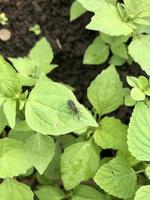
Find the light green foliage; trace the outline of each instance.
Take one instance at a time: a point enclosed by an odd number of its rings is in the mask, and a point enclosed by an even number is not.
[[[0,13],[0,24],[2,25],[6,25],[8,23],[8,19],[5,13]]]
[[[89,88],[88,89],[88,98],[93,106],[100,115],[103,115],[111,112],[118,108],[123,102],[124,90],[123,92],[122,84],[120,80],[116,70],[114,66],[110,66],[105,70],[103,70],[101,74],[97,76],[95,80],[91,82],[91,84]]]
[[[7,137],[12,138],[13,138],[22,142],[25,143],[27,139],[35,134],[33,130],[29,128],[25,120],[21,120],[23,121],[17,121],[16,126],[9,132],[9,136]]]
[[[133,87],[131,90],[130,94],[132,99],[136,101],[141,101],[145,100],[147,94],[147,96],[150,96],[150,84],[149,80],[145,77],[144,76],[140,76],[137,78],[130,76],[128,78],[127,76],[127,81],[130,86]]]
[[[119,198],[126,199],[132,197],[132,196],[134,193],[136,180],[136,176],[134,171],[124,159],[120,157],[117,157],[113,159],[108,163],[104,164],[97,172],[94,178],[95,182],[104,190],[110,194]]]
[[[72,200],[105,200],[104,196],[103,194],[99,192],[95,189],[87,185],[80,185],[74,189],[73,194]]]
[[[85,53],[83,63],[86,64],[96,64],[98,65],[105,62],[107,59],[109,55],[109,49],[108,45],[104,43],[100,36],[99,35],[87,49]]]
[[[113,117],[106,117],[101,120],[100,125],[96,130],[94,134],[94,138],[96,143],[101,147],[104,149],[110,149],[108,148],[116,149],[120,149],[124,150],[125,147],[126,149],[127,143],[126,145],[127,137],[127,126],[122,123],[121,122],[120,120],[116,119]]]
[[[77,186],[81,181],[84,181],[94,176],[95,173],[98,168],[99,164],[99,158],[97,153],[91,141],[86,142],[85,140],[85,142],[77,143],[70,146],[66,148],[62,156],[61,161],[61,171],[63,183],[66,190],[70,190]]]
[[[134,37],[133,40],[129,46],[129,52],[131,56],[141,67],[149,76],[150,74],[150,55],[149,57],[150,53],[150,47],[149,49],[150,43],[150,35],[142,35],[138,37]]]
[[[87,26],[87,28],[93,30],[100,31],[109,35],[116,36],[125,35],[129,35],[134,31],[134,27],[132,26],[131,26],[130,22],[126,21],[123,21],[118,10],[116,6],[105,2],[95,11],[95,14],[93,18],[92,16],[92,21]]]
[[[49,198],[53,200],[60,200],[65,198],[65,195],[59,188],[55,187],[48,185],[50,186],[44,186],[37,188],[39,189],[35,191],[35,193],[39,200],[47,200]]]
[[[148,186],[143,186],[138,189],[135,196],[134,200],[149,200],[150,198],[150,185],[146,185]]]
[[[23,85],[31,86],[35,84],[37,79],[39,78],[41,74],[45,74],[45,75],[58,66],[50,63],[52,62],[53,58],[53,52],[51,47],[46,38],[41,38],[30,51],[27,57],[21,58],[9,58],[10,62],[11,61],[18,72],[18,77],[19,77],[22,84]]]
[[[21,85],[19,80],[15,71],[11,66],[11,65],[6,62],[2,56],[0,56],[0,72],[1,70],[0,77],[0,93],[6,97],[7,98],[18,98],[21,91]]]
[[[7,124],[8,126],[8,123],[4,113],[2,107],[0,107],[0,135],[2,131],[3,131],[6,126]]]
[[[83,4],[81,4],[76,0],[72,3],[70,10],[70,21],[72,21],[76,19],[87,11],[86,10],[82,5]]]
[[[25,143],[25,152],[28,158],[32,164],[39,172],[41,174],[44,172],[47,167],[49,163],[52,159],[55,153],[55,145],[53,140],[51,137],[42,135],[38,133],[37,133],[32,136],[28,138],[28,139]]]
[[[131,118],[130,120],[128,132],[128,144],[129,150],[132,154],[132,155],[136,157],[136,159],[146,161],[150,161],[150,147],[149,149],[150,143],[150,133],[149,135],[150,125],[149,121],[150,119],[150,108],[144,103],[137,103],[135,107]]]
[[[73,94],[69,89],[62,85],[54,82],[45,80],[46,81],[39,81],[30,94],[27,103],[26,102],[25,114],[27,122],[30,128],[36,131],[46,135],[59,135],[68,133],[84,127],[87,126],[92,126],[97,127],[97,123],[96,122],[88,111],[80,104],[78,102]],[[73,114],[68,105],[67,106],[67,102],[70,98],[75,104],[79,111],[79,114]]]
[[[60,172],[60,162],[62,150],[61,145],[61,143],[57,142],[56,145],[55,155],[54,156],[46,169],[42,175],[40,175],[37,171],[36,177],[39,183],[43,185],[53,184],[54,183],[59,180],[60,180],[61,175]]]
[[[148,165],[145,171],[145,173],[149,180],[150,180],[150,165]]]
[[[120,66],[124,64],[125,60],[126,59],[121,58],[118,56],[117,55],[113,55],[110,59],[109,62],[109,64],[116,66]]]
[[[33,200],[33,196],[34,196],[31,190],[28,186],[13,179],[5,179],[0,185],[0,196],[2,200]]]
[[[41,34],[41,30],[39,25],[37,24],[36,24],[29,29],[31,32],[32,32],[36,35],[40,35]]]
[[[6,117],[9,125],[10,125],[11,128],[14,128],[15,127],[16,119],[16,101],[10,98],[11,99],[7,99],[4,103],[3,106],[3,110]]]
[[[17,176],[26,172],[26,170],[30,168],[32,166],[30,162],[27,159],[24,150],[23,143],[14,139],[6,138],[4,139],[0,139],[0,178],[5,178],[10,177]]]

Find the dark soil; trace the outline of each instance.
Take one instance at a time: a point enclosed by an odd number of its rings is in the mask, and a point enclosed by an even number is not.
[[[97,33],[93,31],[86,30],[85,25],[90,21],[91,13],[87,13],[78,19],[73,22],[69,22],[69,9],[73,0],[4,0],[0,0],[0,11],[5,12],[8,17],[9,23],[6,27],[11,31],[12,35],[11,39],[9,41],[5,42],[0,41],[0,54],[6,57],[12,57],[25,56],[29,51],[40,36],[36,36],[31,32],[29,32],[29,28],[36,23],[40,24],[42,31],[42,35],[46,37],[49,40],[53,47],[55,55],[54,63],[58,63],[59,67],[49,75],[52,79],[61,82],[66,83],[72,86],[76,89],[75,93],[79,101],[88,107],[91,107],[86,97],[87,88],[90,84],[90,82],[108,65],[94,66],[87,66],[82,64],[83,56],[85,50],[95,37]],[[125,78],[126,80],[126,76],[131,74],[136,76],[139,75],[140,69],[136,66],[124,66],[118,69],[119,73],[124,85],[126,85]],[[131,112],[132,109],[123,106],[113,113],[117,118],[120,118],[123,122],[128,123]],[[62,48],[61,50],[59,43],[61,44]]]

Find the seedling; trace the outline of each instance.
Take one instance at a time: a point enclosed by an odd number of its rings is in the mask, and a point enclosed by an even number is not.
[[[36,25],[32,26],[29,30],[35,34],[36,35],[40,35],[41,33],[41,29],[39,25],[38,24],[34,24]]]
[[[2,25],[6,25],[8,23],[8,19],[5,13],[0,13],[0,24]]]

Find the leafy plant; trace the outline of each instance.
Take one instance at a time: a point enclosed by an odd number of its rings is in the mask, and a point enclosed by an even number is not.
[[[40,35],[41,34],[41,30],[39,25],[37,24],[34,25],[28,30],[34,33],[36,35]]]
[[[57,67],[57,65],[55,64],[51,64],[51,63],[53,59],[53,52],[51,47],[46,38],[41,38],[30,51],[28,55],[26,57],[22,58],[21,57],[17,58],[9,58],[9,59],[13,64],[18,73],[17,75],[19,78],[22,86],[30,86],[35,85],[35,84],[37,80],[42,74],[45,75]]]
[[[83,64],[95,64],[97,65],[103,63],[108,59],[109,55],[109,49],[111,50],[112,56],[109,61],[112,64],[117,65],[121,65],[127,61],[131,63],[132,59],[140,65],[142,69],[150,76],[149,64],[150,66],[150,60],[149,56],[150,52],[149,48],[150,36],[150,25],[149,21],[150,15],[150,1],[138,0],[124,0],[124,3],[120,3],[115,0],[100,0],[102,1],[94,0],[76,0],[86,9],[94,13],[91,21],[86,28],[92,30],[98,31],[101,33],[88,48],[85,53]],[[144,55],[142,54],[144,50]]]
[[[8,23],[8,19],[5,13],[0,13],[0,24],[2,25],[6,25]]]

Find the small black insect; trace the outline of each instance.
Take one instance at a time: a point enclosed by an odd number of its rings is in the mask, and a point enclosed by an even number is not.
[[[74,102],[70,99],[67,101],[67,103],[72,113],[78,115],[78,120],[79,118],[79,110],[76,106]]]

